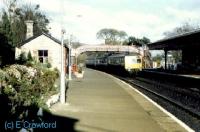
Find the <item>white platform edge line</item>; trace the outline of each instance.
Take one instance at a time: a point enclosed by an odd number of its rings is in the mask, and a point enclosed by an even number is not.
[[[154,105],[160,109],[162,111],[169,116],[174,120],[180,125],[184,128],[189,132],[195,132],[195,131],[183,122],[177,118],[172,114],[166,110],[161,106],[155,102],[147,96],[142,93],[138,90],[133,87],[129,84],[128,84],[125,82],[111,75],[104,72],[103,72],[96,70],[94,70],[104,74],[109,76],[112,77],[112,78],[117,80],[123,83],[135,91],[141,95],[149,101]]]
[[[165,113],[169,116],[179,124],[183,127],[189,132],[196,132],[188,126],[183,122],[177,118],[172,114],[165,109],[161,106],[155,102],[147,96],[142,93],[138,90],[133,87],[125,82],[119,79],[118,80],[120,81],[131,88],[132,89],[144,97],[153,104]]]

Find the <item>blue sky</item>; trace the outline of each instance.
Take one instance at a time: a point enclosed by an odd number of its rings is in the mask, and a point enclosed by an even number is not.
[[[51,23],[49,26],[51,27],[51,34],[56,37],[60,39],[60,35],[61,27],[66,29],[67,34],[73,34],[77,40],[83,43],[92,44],[98,44],[104,42],[96,39],[96,34],[100,29],[105,28],[114,28],[120,30],[124,30],[130,36],[142,37],[145,36],[151,39],[151,41],[156,41],[163,38],[163,32],[169,31],[185,22],[188,22],[194,24],[200,24],[200,5],[200,0],[192,0],[188,1],[182,0],[47,0],[22,0],[26,2],[36,3],[40,4],[42,11],[45,12],[50,19]]]

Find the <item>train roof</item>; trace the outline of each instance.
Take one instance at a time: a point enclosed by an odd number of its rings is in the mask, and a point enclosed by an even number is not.
[[[117,57],[132,56],[138,56],[140,54],[136,53],[134,53],[128,54],[124,53],[122,54],[114,54],[108,57],[108,58]]]
[[[114,57],[118,57],[131,56],[137,56],[140,54],[136,53],[117,53],[119,54],[106,55],[97,57],[93,56],[89,56],[88,55],[87,60],[98,59],[110,58]]]
[[[92,59],[98,59],[107,58],[109,56],[106,55],[104,56],[98,56],[100,57],[93,56],[89,56],[88,55],[87,60]]]

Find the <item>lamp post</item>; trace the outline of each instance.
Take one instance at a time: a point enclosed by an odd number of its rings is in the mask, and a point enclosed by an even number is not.
[[[70,35],[69,38],[68,46],[69,50],[68,63],[68,69],[69,73],[68,78],[70,80],[72,80],[71,75],[71,36],[73,35]]]
[[[64,65],[65,67],[64,60],[64,41],[63,43],[64,39],[65,30],[62,29],[61,34],[61,69],[60,84],[60,101],[63,105],[65,102],[65,76]]]
[[[143,49],[143,54],[144,64],[144,68],[147,68],[147,45],[145,44],[142,45]]]

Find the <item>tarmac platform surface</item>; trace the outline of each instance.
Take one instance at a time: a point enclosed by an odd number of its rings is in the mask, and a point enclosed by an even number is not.
[[[73,78],[73,80],[69,81],[67,92],[66,104],[57,103],[51,107],[52,113],[63,117],[71,118],[77,120],[75,124],[73,129],[74,131],[93,132],[169,132],[183,132],[188,131],[176,122],[170,117],[129,86],[126,84],[111,76],[101,72],[89,69],[85,69],[84,79],[79,79]],[[66,129],[62,131],[67,131]]]

